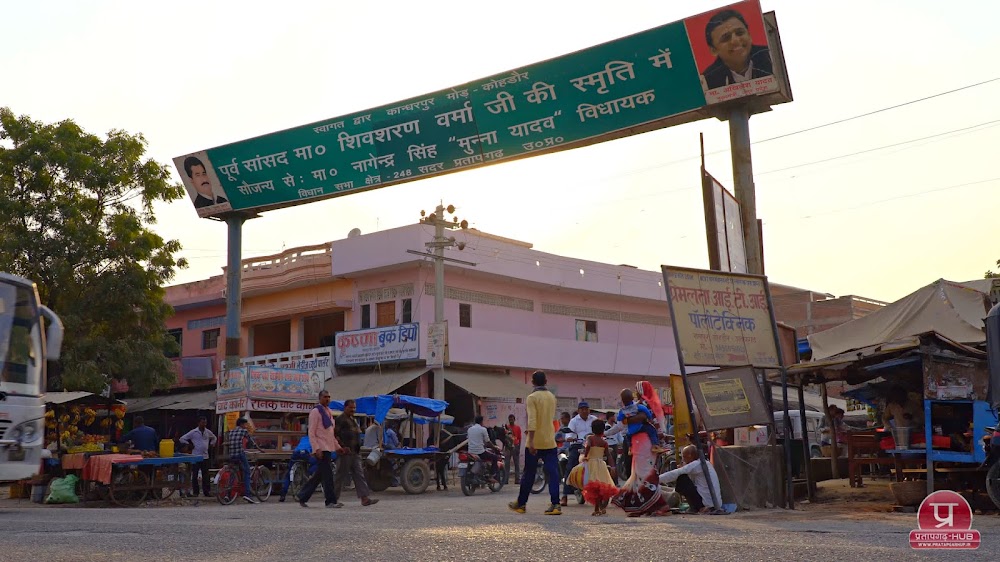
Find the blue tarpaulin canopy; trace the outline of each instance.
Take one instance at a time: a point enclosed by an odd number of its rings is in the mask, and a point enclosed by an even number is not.
[[[373,416],[379,424],[383,424],[390,409],[395,408],[400,408],[420,416],[437,417],[445,411],[448,405],[446,401],[403,395],[379,395],[356,398],[357,413]]]

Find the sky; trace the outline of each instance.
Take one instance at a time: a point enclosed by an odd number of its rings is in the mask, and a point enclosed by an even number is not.
[[[413,97],[592,46],[725,5],[725,1],[508,1],[501,3],[377,1],[347,2],[175,2],[10,2],[3,8],[9,24],[0,38],[0,105],[45,123],[71,119],[95,135],[117,129],[145,135],[149,156],[164,165],[180,155]],[[838,295],[852,294],[891,302],[939,278],[958,281],[979,278],[1000,259],[1000,220],[996,220],[1000,173],[993,160],[1000,142],[1000,65],[996,61],[1000,38],[987,22],[1000,21],[1000,2],[968,1],[953,9],[934,1],[902,0],[819,2],[762,0],[763,10],[776,12],[794,100],[750,119],[758,218],[763,220],[765,265],[770,281]],[[367,233],[413,223],[440,202],[456,206],[458,216],[480,230],[533,243],[537,251],[657,271],[661,264],[708,268],[699,175],[698,134],[704,133],[709,172],[732,189],[728,124],[711,119],[576,149],[268,212],[243,225],[243,258],[344,238],[353,227]],[[198,217],[186,198],[155,207],[158,223],[152,228],[166,239],[179,239],[191,267],[178,271],[174,284],[219,275],[226,261],[226,224]],[[875,114],[812,130],[805,129],[869,113]]]

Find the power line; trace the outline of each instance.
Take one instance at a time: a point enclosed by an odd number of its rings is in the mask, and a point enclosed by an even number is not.
[[[877,205],[888,202],[940,192],[976,185],[998,181],[1000,181],[1000,177],[996,177],[968,182],[941,187],[932,188],[921,191],[899,195],[883,199],[867,202],[862,204],[803,216],[798,218],[806,219],[860,209]],[[782,222],[779,218],[777,222]]]
[[[767,171],[756,173],[753,175],[757,176],[770,174],[827,162],[886,149],[931,139],[955,133],[972,130],[991,125],[1000,123],[1000,119],[997,119],[962,128],[956,129],[918,138],[867,149],[847,154],[835,156],[815,161],[803,163]]]
[[[946,91],[887,107],[811,127],[756,141],[752,144],[759,144],[783,138],[854,120],[928,100],[976,87],[1000,80],[1000,76],[987,80]]]
[[[817,125],[768,138],[754,141],[750,144],[755,145],[815,130],[858,119],[940,97],[994,82],[1000,81],[1000,76],[991,79],[946,91],[887,107]],[[618,176],[625,176],[674,165],[700,159],[700,154],[669,161],[645,168],[641,168],[624,174]],[[707,152],[706,156],[728,153],[730,149],[721,149]]]

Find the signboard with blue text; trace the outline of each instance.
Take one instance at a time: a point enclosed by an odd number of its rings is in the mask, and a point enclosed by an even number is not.
[[[335,333],[335,364],[339,366],[354,366],[398,362],[418,359],[420,350],[419,345],[419,323],[405,323],[397,325],[341,332]]]
[[[178,157],[174,161],[200,217],[214,216],[234,211],[257,212],[280,208],[535,155],[601,142],[682,122],[670,118],[694,112],[712,104],[785,91],[774,69],[767,31],[758,0],[749,0],[536,64],[529,65],[425,95]],[[686,120],[706,117],[701,113]]]

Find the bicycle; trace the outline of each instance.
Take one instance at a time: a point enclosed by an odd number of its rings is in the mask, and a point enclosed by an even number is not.
[[[251,469],[250,480],[251,492],[244,491],[242,468],[238,462],[229,461],[224,463],[217,477],[218,481],[216,496],[221,505],[228,505],[234,502],[238,497],[252,493],[260,502],[265,502],[271,496],[273,480],[271,471],[268,467],[254,463]]]

